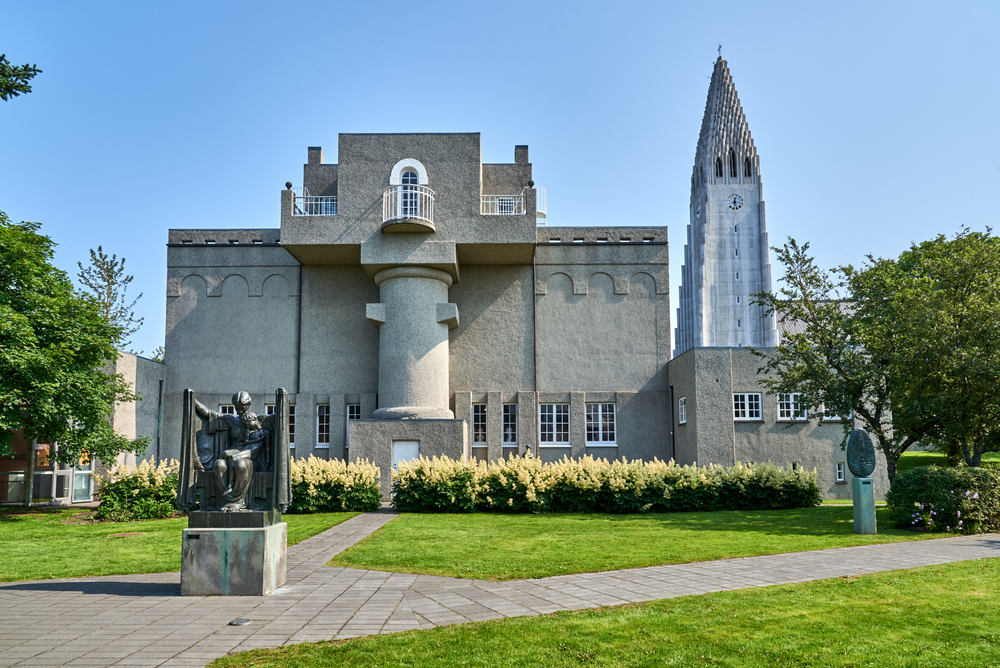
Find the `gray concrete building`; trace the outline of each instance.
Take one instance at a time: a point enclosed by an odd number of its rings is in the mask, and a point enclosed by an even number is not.
[[[719,59],[713,77],[692,185],[692,206],[675,358],[671,346],[667,230],[663,227],[544,227],[546,192],[534,184],[527,146],[514,146],[513,163],[483,164],[479,134],[340,134],[336,163],[326,163],[321,147],[309,147],[301,186],[281,190],[278,227],[266,229],[174,229],[169,232],[165,363],[160,456],[175,457],[180,443],[181,395],[192,387],[203,404],[225,411],[235,390],[250,391],[256,412],[266,413],[278,386],[291,392],[294,456],[372,460],[382,468],[384,492],[394,463],[420,454],[489,459],[529,452],[545,460],[584,456],[724,464],[771,461],[816,467],[825,496],[846,498],[850,488],[838,427],[784,416],[792,399],[769,397],[759,388],[755,358],[741,345],[774,346],[774,324],[745,301],[754,290],[771,288],[758,160],[724,60]],[[727,204],[731,194],[740,195],[741,206]],[[739,285],[724,276],[740,271]]]

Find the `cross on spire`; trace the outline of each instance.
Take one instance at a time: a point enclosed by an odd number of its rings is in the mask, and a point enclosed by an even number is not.
[[[722,45],[723,44],[719,43],[718,48],[719,58],[721,58],[721,51]]]

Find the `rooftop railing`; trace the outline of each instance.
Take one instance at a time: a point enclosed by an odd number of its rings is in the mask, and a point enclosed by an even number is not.
[[[523,215],[525,212],[525,199],[524,195],[512,196],[502,195],[483,195],[481,198],[481,215]]]
[[[387,187],[383,193],[383,223],[395,220],[419,220],[433,223],[434,209],[434,192],[428,187],[421,185],[397,185]]]
[[[293,215],[298,216],[337,216],[337,196],[295,196]]]

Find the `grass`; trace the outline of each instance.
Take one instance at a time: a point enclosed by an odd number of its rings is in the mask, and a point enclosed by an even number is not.
[[[897,463],[897,473],[903,472],[921,466],[935,465],[944,467],[948,465],[947,458],[944,453],[923,451],[907,451],[902,454]],[[990,462],[1000,463],[1000,452],[983,453],[982,460],[983,463]]]
[[[743,667],[795,666],[820,668],[874,666],[878,668],[976,666],[1000,665],[1000,596],[1000,558],[862,576],[685,597],[619,607],[477,623],[334,642],[299,644],[273,650],[256,650],[215,660],[211,668],[353,667],[388,666],[481,667],[516,666],[520,668],[581,666],[622,667],[708,666]]]
[[[125,523],[93,522],[88,519],[93,512],[76,509],[50,509],[38,510],[2,509],[0,513],[0,543],[3,547],[3,557],[0,561],[0,581],[34,580],[91,576],[175,571],[180,570],[181,534],[187,523],[186,517]],[[310,515],[285,515],[290,546],[356,515],[358,513],[325,513]],[[120,537],[114,534],[139,534]]]
[[[845,505],[826,505],[802,510],[683,513],[636,515],[570,514],[521,515],[475,514],[405,514],[333,559],[328,565],[495,580],[517,579],[658,565],[919,539],[929,536],[891,528],[886,507],[877,508],[878,536],[853,534],[853,508]]]

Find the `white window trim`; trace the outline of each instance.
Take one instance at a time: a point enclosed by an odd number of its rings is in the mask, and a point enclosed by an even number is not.
[[[485,447],[488,443],[488,414],[487,403],[472,403],[472,447]],[[477,441],[477,417],[481,416],[482,436],[482,440]],[[479,416],[476,415],[479,411]]]
[[[507,447],[514,448],[518,446],[519,428],[517,404],[513,403],[503,404],[502,415],[502,433],[501,437],[502,443],[502,447]],[[506,427],[508,414],[507,407],[514,407],[513,420],[514,441],[506,441],[507,433]]]
[[[845,417],[833,414],[828,414],[826,410],[825,406],[822,406],[823,420],[825,422],[841,422],[853,420],[853,411],[849,411],[847,416]]]
[[[687,424],[686,397],[680,397],[678,400],[678,424]]]
[[[315,430],[316,440],[315,449],[330,449],[330,442],[320,443],[319,439],[320,435],[320,407],[327,407],[327,435],[328,439],[332,437],[330,430],[331,425],[330,420],[329,404],[316,404],[316,413]]]
[[[427,170],[418,160],[408,158],[399,161],[393,167],[390,174],[389,185],[394,186],[402,185],[401,179],[402,173],[408,169],[416,171],[419,185],[427,185],[428,181]]]
[[[544,448],[553,447],[564,448],[571,445],[570,440],[562,441],[542,441],[542,408],[548,406],[567,406],[567,432],[571,435],[570,408],[570,404],[566,403],[539,403],[538,426],[538,436],[539,448]],[[553,410],[552,419],[553,417],[553,437],[556,433],[555,424],[555,411]]]
[[[846,466],[844,462],[836,462],[836,483],[846,483]]]
[[[356,403],[347,403],[345,406],[345,418],[344,422],[345,430],[345,448],[349,448],[349,423],[353,420],[360,420],[360,404]],[[358,416],[353,418],[351,416],[351,407],[358,406]]]
[[[289,404],[289,424],[290,428],[294,423],[295,413],[295,404]],[[294,450],[295,446],[295,429],[289,429],[289,448]]]
[[[585,418],[588,414],[588,409],[592,406],[598,406],[598,429],[603,440],[604,435],[604,424],[603,420],[606,407],[611,406],[612,421],[614,432],[614,439],[607,441],[604,440],[593,441],[589,439],[589,434],[586,434],[586,422],[585,425],[585,443],[586,447],[617,447],[617,417],[616,405],[612,402],[587,402],[585,405]]]
[[[780,393],[776,395],[777,417],[777,422],[802,422],[809,421],[808,410],[802,407],[802,400],[804,396],[802,393]],[[787,403],[791,405],[789,411],[792,415],[782,416],[782,403]],[[782,402],[782,397],[789,397],[786,402]]]
[[[759,422],[763,421],[762,406],[762,398],[760,393],[749,392],[733,392],[733,417],[734,421],[754,422]],[[758,416],[740,417],[736,416],[735,400],[737,396],[743,396],[746,406],[746,411],[748,415],[751,413],[750,404],[750,397],[756,396],[756,400]]]

